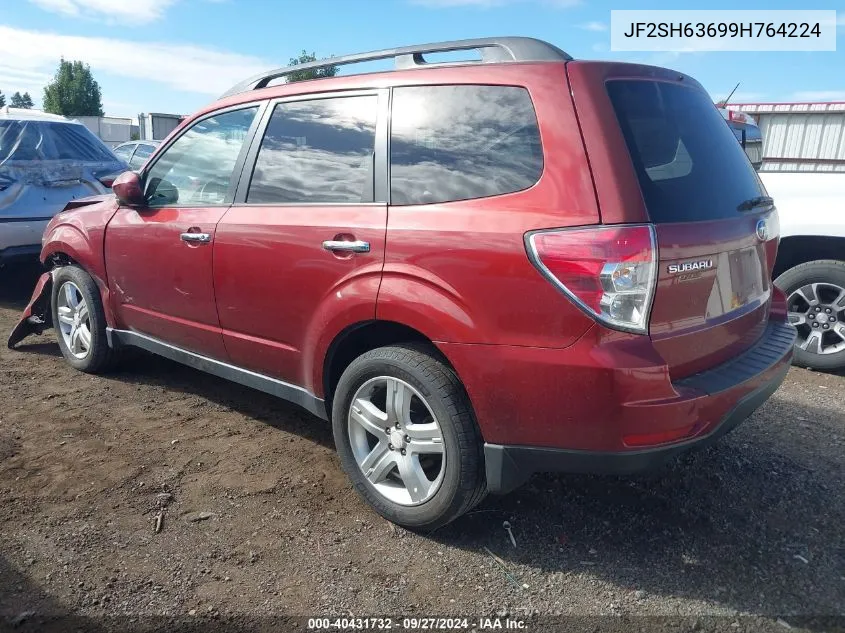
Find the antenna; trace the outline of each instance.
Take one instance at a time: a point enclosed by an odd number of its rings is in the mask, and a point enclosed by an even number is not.
[[[718,102],[716,106],[721,107],[727,106],[726,105],[738,88],[741,82],[738,82],[734,88],[725,99]]]

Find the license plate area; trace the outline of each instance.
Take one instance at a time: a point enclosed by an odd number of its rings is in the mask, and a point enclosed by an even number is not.
[[[707,306],[707,318],[711,319],[741,308],[751,303],[758,303],[768,297],[769,289],[766,268],[759,248],[750,247],[714,256],[717,263],[713,284]]]

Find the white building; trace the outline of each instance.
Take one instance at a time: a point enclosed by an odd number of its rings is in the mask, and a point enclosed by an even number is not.
[[[728,108],[746,112],[756,119],[762,133],[764,162],[761,171],[789,172],[845,172],[845,102],[824,103],[758,103],[728,104]]]

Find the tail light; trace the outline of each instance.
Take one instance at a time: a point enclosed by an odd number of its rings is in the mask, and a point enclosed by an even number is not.
[[[527,245],[529,257],[542,274],[566,294],[584,311],[609,326],[621,330],[646,333],[657,277],[655,236],[652,225],[621,225],[572,229],[544,230],[528,234]]]
[[[736,121],[745,124],[756,124],[754,119],[746,113],[734,110],[728,110],[728,119],[732,121]]]

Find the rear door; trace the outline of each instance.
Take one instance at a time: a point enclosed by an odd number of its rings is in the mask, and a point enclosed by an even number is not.
[[[318,349],[322,333],[341,330],[346,324],[373,319],[383,263],[387,216],[386,197],[386,136],[387,90],[309,96],[271,103],[247,160],[235,203],[220,221],[215,238],[214,271],[216,297],[225,346],[234,364],[310,389],[307,351]]]
[[[603,166],[616,172],[604,185],[615,189],[617,198],[601,210],[603,222],[653,222],[658,248],[658,280],[650,318],[650,335],[676,379],[707,369],[750,347],[760,338],[767,322],[771,292],[771,273],[777,246],[777,216],[756,173],[740,145],[703,88],[691,78],[670,71],[634,65],[584,64],[586,72],[573,73],[591,85],[590,97],[603,105],[604,120],[596,121],[608,134],[603,140],[585,136],[589,151],[596,151],[600,142],[618,154],[615,160],[592,161],[594,170]],[[577,79],[572,88],[578,102]],[[580,116],[586,104],[577,103]]]

